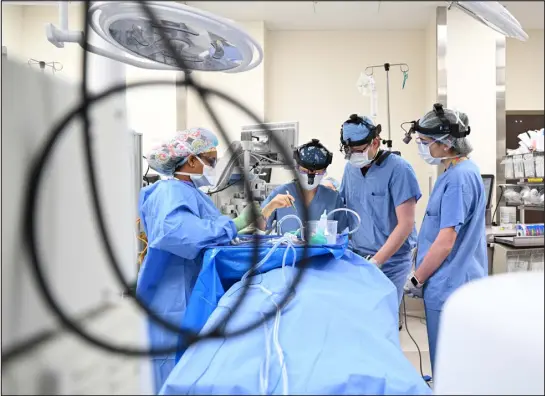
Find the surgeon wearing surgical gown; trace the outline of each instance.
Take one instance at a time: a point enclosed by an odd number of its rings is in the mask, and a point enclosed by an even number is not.
[[[217,137],[210,131],[200,128],[193,128],[178,133],[168,142],[153,148],[146,158],[150,167],[167,178],[141,190],[139,202],[139,210],[140,218],[148,244],[147,253],[142,264],[137,284],[137,296],[155,312],[168,322],[180,326],[188,300],[201,266],[203,248],[229,242],[237,235],[237,231],[248,225],[246,221],[222,216],[208,196],[202,193],[198,187],[213,184],[213,173],[217,158],[216,147],[218,143]],[[150,347],[156,349],[165,349],[177,347],[180,335],[172,332],[150,319],[148,329]],[[157,394],[175,364],[175,353],[152,357],[152,366],[155,390]],[[252,217],[245,213],[247,219]]]
[[[405,287],[409,294],[415,296],[423,295],[425,308],[429,347],[432,370],[435,364],[437,340],[441,313],[445,302],[456,289],[473,280],[487,276],[488,270],[485,230],[486,195],[479,168],[468,156],[471,152],[472,148],[467,137],[470,131],[467,115],[443,108],[440,104],[435,104],[434,109],[413,124],[413,130],[419,135],[416,139],[420,156],[430,165],[443,165],[446,169],[438,178],[433,188],[419,234],[417,247],[416,270],[409,278]]]
[[[326,172],[327,168],[331,163],[333,154],[315,138],[298,148],[294,152],[295,166],[298,179],[278,187],[269,195],[262,205],[262,213],[267,222],[266,228],[271,229],[275,221],[281,234],[298,231],[300,226],[296,219],[290,218],[283,219],[288,215],[297,215],[304,222],[305,207],[307,211],[308,220],[319,220],[322,214],[331,212],[335,209],[345,207],[337,192],[321,184]],[[348,226],[346,211],[340,211],[332,215],[329,219],[337,221],[337,233],[342,233]],[[274,202],[279,196],[292,202],[288,205],[271,211],[268,207],[270,202]],[[302,187],[299,193],[297,182]]]
[[[341,146],[348,160],[345,169],[341,185],[340,194],[348,208],[355,210],[361,216],[361,226],[352,236],[351,247],[354,251],[378,266],[397,288],[399,305],[402,301],[404,285],[411,269],[411,253],[416,244],[415,213],[416,204],[422,195],[413,169],[410,164],[397,153],[381,150],[380,125],[375,126],[371,119],[353,114],[341,127]]]

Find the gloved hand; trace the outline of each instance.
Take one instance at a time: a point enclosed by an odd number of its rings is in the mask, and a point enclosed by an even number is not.
[[[381,266],[375,259],[374,261],[374,257],[372,255],[368,255],[364,257],[365,259],[380,268]]]
[[[248,205],[244,208],[239,216],[233,220],[235,224],[237,231],[239,231],[247,227],[252,224],[252,220],[258,220],[261,216],[261,206],[256,202],[252,202],[254,203]],[[254,217],[252,211],[255,211],[257,217]]]
[[[423,287],[417,287],[412,284],[411,279],[414,275],[414,273],[411,273],[408,278],[404,287],[404,293],[408,296],[414,298],[423,298]]]

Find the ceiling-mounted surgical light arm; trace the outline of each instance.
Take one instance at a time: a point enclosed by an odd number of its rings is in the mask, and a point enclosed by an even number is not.
[[[498,2],[492,1],[449,1],[448,6],[449,11],[453,5],[461,10],[475,19],[503,35],[509,37],[524,41],[528,40],[528,35],[514,16],[502,5]]]
[[[158,40],[154,40],[155,29],[160,28],[171,30],[171,42],[176,44],[178,55],[187,59],[187,71],[197,70],[204,71],[219,71],[234,73],[250,70],[259,65],[263,58],[263,51],[256,41],[230,21],[181,4],[162,2],[147,2],[165,26],[155,27],[142,15],[140,2],[94,2],[89,9],[89,25],[101,39],[122,51],[121,55],[96,45],[87,44],[89,52],[140,68],[158,70],[179,71],[179,67],[172,61],[173,57]],[[46,34],[49,41],[58,48],[63,48],[65,43],[77,43],[83,48],[85,38],[82,31],[72,31],[68,29],[68,4],[64,1],[59,1],[59,28],[50,23],[46,25]],[[132,37],[135,28],[138,33],[147,35],[148,41],[143,45]],[[128,40],[129,35],[133,40]]]
[[[46,35],[49,42],[50,42],[58,48],[64,48],[64,43],[76,43],[83,48],[84,39],[84,35],[83,31],[69,30],[68,11],[68,2],[64,1],[59,1],[59,21],[60,29],[50,23],[46,25]],[[164,70],[168,70],[172,71],[177,69],[171,66],[156,64],[129,58],[129,57],[112,52],[88,43],[87,45],[89,52],[115,60],[122,62],[129,65],[145,69]]]
[[[141,61],[127,57],[129,56],[120,55],[88,43],[87,48],[91,53],[109,58],[133,66],[146,69],[161,70],[166,70],[173,71],[178,69],[166,65],[154,64],[150,62]],[[64,43],[76,43],[83,48],[83,44],[84,36],[82,31],[78,31],[62,30],[50,23],[46,25],[46,34],[49,41],[58,48],[64,48]]]

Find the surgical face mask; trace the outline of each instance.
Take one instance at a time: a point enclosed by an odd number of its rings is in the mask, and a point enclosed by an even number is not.
[[[215,169],[210,166],[206,164],[197,156],[195,156],[199,162],[203,165],[203,174],[195,174],[184,172],[175,172],[175,174],[184,175],[189,176],[193,183],[197,188],[207,186],[214,186],[216,182]]]
[[[425,144],[421,141],[417,140],[418,144],[418,152],[421,158],[426,162],[431,165],[440,165],[443,160],[448,159],[456,158],[457,157],[432,157],[430,150],[431,145],[436,144],[434,143],[439,143],[449,135],[446,135],[432,142]]]
[[[369,147],[365,152],[361,153],[352,153],[350,156],[349,161],[351,165],[357,168],[362,168],[372,163],[373,159],[369,158]]]
[[[310,191],[316,189],[320,184],[325,174],[321,175],[316,174],[315,176],[314,174],[314,180],[312,184],[309,184],[308,179],[308,174],[299,172],[299,181],[303,189]]]
[[[431,155],[430,150],[430,145],[434,143],[426,145],[422,143],[418,143],[418,153],[422,159],[426,162],[431,165],[438,165],[442,162],[442,158],[436,158]]]

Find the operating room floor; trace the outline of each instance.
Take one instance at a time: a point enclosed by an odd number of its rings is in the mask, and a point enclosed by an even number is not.
[[[408,323],[403,325],[403,328],[400,332],[400,341],[402,349],[405,355],[418,371],[420,371],[419,364],[419,358],[418,349],[407,333],[407,324],[410,333],[417,343],[420,349],[422,357],[422,366],[424,375],[431,375],[431,368],[427,335],[425,321],[426,320],[412,317],[407,318]]]

